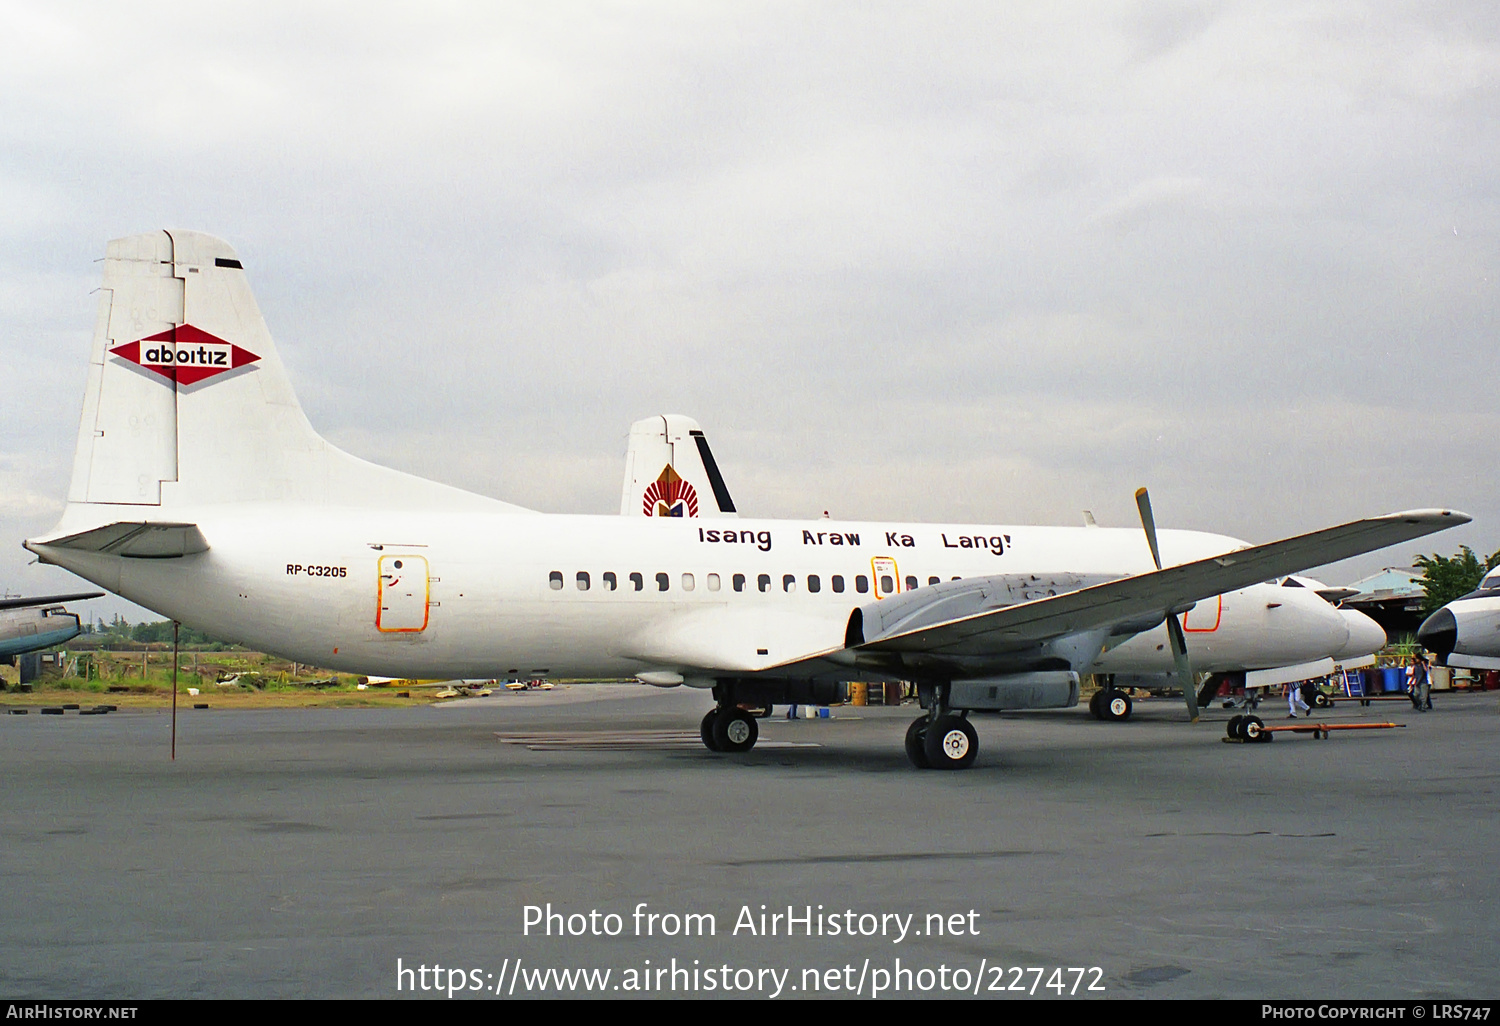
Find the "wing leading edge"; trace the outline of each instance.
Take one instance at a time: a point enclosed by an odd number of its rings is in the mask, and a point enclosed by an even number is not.
[[[1451,510],[1414,510],[1365,519],[1176,566],[1080,588],[1054,596],[1021,602],[1010,601],[1013,582],[1002,576],[946,582],[861,607],[857,622],[851,622],[847,646],[861,651],[923,653],[957,656],[983,655],[1082,631],[1112,629],[1117,633],[1134,633],[1156,626],[1171,612],[1182,612],[1200,600],[1468,523],[1471,517]]]

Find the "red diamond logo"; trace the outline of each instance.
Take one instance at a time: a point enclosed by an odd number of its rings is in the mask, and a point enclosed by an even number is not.
[[[114,347],[109,353],[160,375],[170,381],[188,385],[260,360],[258,355],[188,324],[180,326],[139,340]]]

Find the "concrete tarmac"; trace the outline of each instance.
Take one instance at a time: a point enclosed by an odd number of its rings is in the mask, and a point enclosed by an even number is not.
[[[762,746],[744,756],[713,755],[690,740],[709,701],[701,692],[612,685],[509,694],[408,710],[179,711],[178,760],[169,763],[166,713],[0,717],[0,993],[9,998],[444,997],[454,983],[521,996],[569,989],[535,971],[608,968],[605,994],[720,995],[869,995],[966,993],[992,997],[1197,998],[1480,998],[1500,992],[1496,802],[1500,694],[1436,695],[1431,714],[1400,703],[1330,710],[1328,722],[1398,721],[1405,729],[1280,737],[1272,744],[1222,744],[1228,713],[1215,708],[1193,727],[1176,701],[1141,701],[1131,723],[1099,724],[1081,710],[976,717],[982,751],[969,772],[913,771],[901,741],[916,709],[839,709],[832,720],[762,720]],[[1280,703],[1262,708],[1269,725],[1287,724]],[[682,935],[686,915],[706,935]]]

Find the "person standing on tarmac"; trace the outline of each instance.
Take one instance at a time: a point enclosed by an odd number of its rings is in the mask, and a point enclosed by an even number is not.
[[[1289,718],[1296,718],[1299,706],[1305,712],[1310,712],[1310,707],[1302,693],[1302,687],[1300,683],[1296,683],[1287,685],[1287,691],[1289,710]]]
[[[1408,669],[1408,692],[1414,707],[1417,711],[1429,711],[1433,708],[1430,697],[1430,669],[1423,653],[1419,651],[1414,657],[1411,665]]]

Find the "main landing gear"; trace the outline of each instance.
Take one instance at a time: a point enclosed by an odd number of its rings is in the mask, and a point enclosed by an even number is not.
[[[704,745],[712,751],[727,753],[741,753],[751,750],[758,739],[758,726],[754,715],[736,706],[719,706],[709,711],[700,723],[700,735]]]
[[[1132,712],[1132,703],[1130,697],[1122,690],[1116,689],[1112,686],[1108,686],[1096,692],[1089,702],[1090,713],[1097,719],[1105,721],[1123,721],[1129,718]]]
[[[978,753],[978,738],[977,733],[964,712],[950,710],[946,704],[946,688],[935,691],[929,713],[912,722],[905,735],[905,748],[908,759],[916,767],[922,769],[965,769],[972,765]]]

